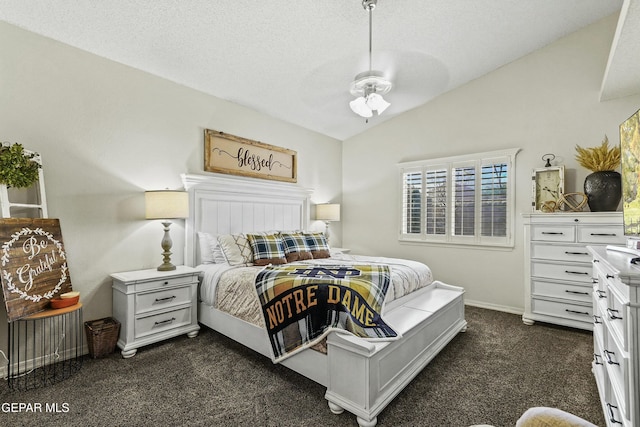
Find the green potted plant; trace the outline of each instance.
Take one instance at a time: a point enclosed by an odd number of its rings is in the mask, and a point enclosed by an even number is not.
[[[622,195],[621,186],[621,177],[620,173],[616,171],[620,164],[620,146],[610,147],[606,134],[601,145],[597,147],[585,148],[576,145],[576,159],[580,165],[593,172],[585,178],[584,187],[584,193],[586,194],[589,207],[592,212],[603,211],[615,211],[619,204]]]
[[[21,188],[29,187],[38,180],[39,176],[40,163],[34,160],[37,154],[33,153],[25,153],[23,146],[17,143],[13,144],[3,143],[0,147],[0,183],[7,185],[8,187]]]

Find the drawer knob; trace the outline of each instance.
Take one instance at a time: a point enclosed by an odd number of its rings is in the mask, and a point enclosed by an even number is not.
[[[622,422],[615,419],[615,415],[613,409],[615,408],[617,411],[618,407],[613,405],[612,405],[609,403],[607,403],[607,405],[609,413],[609,421],[612,423],[617,424],[621,424],[622,426]]]
[[[584,315],[589,316],[589,313],[587,312],[578,311],[569,309],[565,309],[566,312],[576,314]]]
[[[599,358],[601,358],[602,357],[598,354],[594,353],[594,363],[597,365],[603,365],[603,364],[600,360],[599,362]]]
[[[615,353],[607,350],[604,350],[604,356],[608,364],[613,365],[619,365],[619,363],[615,361],[612,357],[612,355],[615,356]]]
[[[176,320],[175,318],[171,318],[171,319],[164,320],[162,321],[154,322],[154,327],[166,324],[171,323]]]
[[[581,295],[589,295],[589,293],[587,292],[573,291],[569,290],[565,290],[566,293]]]
[[[585,272],[580,272],[568,270],[565,270],[565,273],[569,274],[580,275],[588,275],[591,273]]]
[[[614,313],[619,313],[619,311],[615,309],[613,309],[607,308],[607,311],[611,320],[620,319],[622,319],[623,318]]]

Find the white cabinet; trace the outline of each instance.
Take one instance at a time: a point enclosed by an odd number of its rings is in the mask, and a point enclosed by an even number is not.
[[[523,322],[528,325],[538,321],[590,330],[593,328],[593,313],[591,297],[592,279],[592,269],[591,256],[587,249],[587,245],[625,244],[621,212],[604,212],[566,213],[533,213],[524,215],[523,220],[525,231],[525,311],[523,315]]]
[[[174,271],[160,271],[156,269],[142,270],[112,274],[113,284],[113,315],[121,324],[120,334],[117,344],[124,358],[133,357],[139,347],[153,343],[185,333],[190,337],[197,336],[199,329],[197,318],[197,296],[198,274],[197,270],[184,266],[178,266]]]
[[[618,426],[629,427],[640,427],[640,357],[639,353],[640,329],[640,268],[630,262],[634,255],[621,251],[598,247],[588,247],[593,256],[594,280],[592,297],[594,316],[594,356],[592,367],[599,393],[606,421],[608,427]]]

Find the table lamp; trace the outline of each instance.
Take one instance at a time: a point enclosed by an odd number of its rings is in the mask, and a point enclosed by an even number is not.
[[[149,191],[145,192],[145,212],[146,219],[163,219],[162,223],[164,227],[164,236],[161,242],[163,262],[156,270],[167,271],[175,270],[176,266],[172,264],[170,260],[172,243],[170,232],[171,219],[178,219],[187,218],[189,214],[189,206],[188,193],[184,191],[160,190],[158,191]]]
[[[320,204],[316,205],[316,220],[324,221],[326,226],[325,233],[328,243],[329,241],[329,222],[340,221],[340,204],[330,204]]]

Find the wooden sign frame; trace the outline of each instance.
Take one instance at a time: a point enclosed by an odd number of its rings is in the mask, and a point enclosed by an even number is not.
[[[205,129],[205,171],[222,173],[289,182],[297,182],[297,155],[296,151],[291,150],[236,136],[218,131]]]
[[[60,226],[58,219],[29,218],[2,218],[0,222],[0,242],[3,242],[0,251],[0,275],[7,314],[9,322],[43,311],[47,308],[51,299],[72,290]]]

